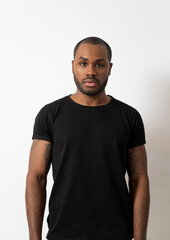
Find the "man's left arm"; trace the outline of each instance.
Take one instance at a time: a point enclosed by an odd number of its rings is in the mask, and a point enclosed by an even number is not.
[[[146,240],[147,225],[148,221],[149,211],[150,199],[149,180],[147,170],[147,156],[145,148],[144,144],[139,146],[128,149],[128,167],[127,169],[129,177],[129,188],[132,199],[133,207],[133,222],[134,236],[134,240]]]

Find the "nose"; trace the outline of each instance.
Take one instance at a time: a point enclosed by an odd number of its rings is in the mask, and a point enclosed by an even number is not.
[[[89,64],[87,68],[87,70],[86,75],[89,76],[95,76],[96,74],[95,69],[94,71],[94,66]]]

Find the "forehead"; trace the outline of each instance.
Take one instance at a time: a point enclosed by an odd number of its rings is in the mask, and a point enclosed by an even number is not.
[[[98,58],[96,59],[105,58],[107,61],[108,55],[108,54],[106,46],[100,44],[96,44],[82,43],[78,48],[78,50],[77,50],[75,58],[77,58],[77,59],[82,56],[82,57],[87,58]]]

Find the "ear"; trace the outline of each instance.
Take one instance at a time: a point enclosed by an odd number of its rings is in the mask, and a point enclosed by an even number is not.
[[[109,76],[111,74],[111,70],[113,65],[113,63],[110,63],[109,70]]]
[[[72,60],[72,73],[74,73],[74,60]]]

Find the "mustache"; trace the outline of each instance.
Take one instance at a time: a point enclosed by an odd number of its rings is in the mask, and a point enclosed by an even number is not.
[[[86,78],[82,79],[82,81],[89,80],[87,79],[92,80],[96,80],[98,82],[100,81],[94,77],[91,78],[89,77]]]

